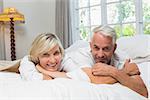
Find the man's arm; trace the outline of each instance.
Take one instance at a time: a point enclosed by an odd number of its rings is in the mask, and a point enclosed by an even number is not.
[[[94,75],[92,73],[92,69],[87,67],[83,68],[82,69],[89,77],[92,83],[99,84],[113,84],[119,81],[117,81],[117,80],[110,76],[104,76],[100,75],[102,76],[98,75],[100,76]],[[141,74],[140,73],[138,67],[137,68],[136,64],[132,63],[128,63],[130,62],[127,60],[124,65],[124,67],[120,70],[123,71],[130,76],[137,75]],[[93,66],[96,70],[97,72],[99,69],[100,66],[106,66],[106,64],[96,64]],[[97,67],[98,69],[96,69]]]
[[[143,81],[140,76],[140,75],[131,76],[131,77],[122,71],[121,71],[114,69],[114,71],[112,71],[111,76],[117,80],[123,85],[126,86],[131,89],[142,95],[146,97],[148,97],[148,93],[145,85]]]
[[[92,69],[88,67],[82,68],[82,70],[87,74],[90,79],[91,83],[100,84],[113,84],[117,82],[117,80],[110,76],[97,76],[92,74]]]
[[[115,79],[123,85],[126,86],[131,89],[144,96],[147,97],[148,93],[143,81],[142,80],[139,75],[131,76],[124,71],[123,70],[119,70],[116,68],[110,65],[107,65],[102,63],[98,63],[96,67],[95,65],[92,70],[92,73],[97,76],[109,76]],[[130,67],[130,64],[127,66]]]

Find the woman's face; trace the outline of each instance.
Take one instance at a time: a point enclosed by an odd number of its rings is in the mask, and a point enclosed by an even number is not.
[[[50,51],[46,53],[41,55],[40,57],[39,55],[39,62],[41,63],[39,63],[41,67],[45,69],[45,70],[52,71],[57,71],[60,66],[62,58],[62,55],[60,50],[59,45],[54,46],[51,50],[50,48]]]

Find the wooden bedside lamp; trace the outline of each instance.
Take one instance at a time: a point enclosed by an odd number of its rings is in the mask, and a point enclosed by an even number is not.
[[[5,8],[3,12],[3,13],[0,14],[0,20],[2,23],[3,21],[5,25],[6,24],[9,23],[10,27],[10,43],[11,49],[10,47],[11,51],[11,58],[12,62],[14,60],[16,60],[16,56],[15,41],[15,35],[13,34],[15,34],[14,30],[14,26],[15,22],[20,23],[24,23],[25,22],[24,15],[23,15],[20,13],[14,8]]]

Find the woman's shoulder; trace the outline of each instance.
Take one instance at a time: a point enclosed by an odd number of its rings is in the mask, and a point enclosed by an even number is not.
[[[30,59],[30,55],[28,55],[24,56],[21,60],[21,64],[24,63],[29,63],[34,64]]]

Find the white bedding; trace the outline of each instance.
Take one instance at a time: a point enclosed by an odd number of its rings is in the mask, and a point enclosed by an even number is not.
[[[53,80],[47,81],[23,81],[20,76],[20,75],[16,73],[6,72],[0,72],[0,100],[147,100],[147,99],[135,92],[126,87],[123,86],[118,83],[113,85],[103,84],[99,85],[93,84],[87,82],[83,82],[75,80],[73,80],[62,78],[58,78]],[[149,91],[150,89],[150,66],[150,62],[144,62],[140,64],[138,64],[138,65],[141,72],[141,76],[145,83]]]
[[[107,85],[105,84],[97,85],[86,82],[84,82],[73,80],[62,78],[58,78],[53,80],[47,81],[25,81],[21,80],[21,78],[19,74],[7,72],[0,72],[0,100],[147,100],[147,99],[135,92],[123,86],[118,83],[113,85]],[[145,83],[149,93],[149,99],[150,97],[150,47],[149,43],[150,43],[149,39],[145,38],[145,36],[143,36],[139,38],[141,41],[144,40],[143,42],[139,42],[143,44],[137,45],[137,44],[136,40],[138,41],[138,39],[131,39],[129,41],[121,37],[118,41],[117,40],[119,49],[126,50],[129,54],[132,59],[136,62],[138,62],[138,65],[141,72],[141,76],[144,82]],[[65,51],[69,52],[73,47],[77,48],[74,46],[69,48]],[[143,49],[141,46],[142,45],[145,44]],[[82,44],[81,41],[77,44]],[[144,52],[145,56],[142,56]],[[132,46],[136,46],[136,48],[135,48]],[[138,36],[134,37],[137,38]],[[132,43],[135,42],[136,44]],[[135,49],[130,48],[132,47]]]
[[[93,84],[86,82],[84,82],[73,80],[62,78],[57,78],[53,80],[47,81],[25,81],[21,80],[21,78],[19,74],[7,72],[0,72],[0,100],[147,100],[147,99],[133,91],[128,88],[121,85],[119,83],[112,85],[103,84],[99,85]],[[141,68],[144,65],[140,65]],[[141,71],[143,70],[141,69],[140,69]]]
[[[73,80],[62,78],[58,78],[53,80],[47,81],[23,81],[20,76],[19,74],[8,72],[0,72],[0,100],[147,100],[147,99],[133,91],[119,84],[109,85],[105,84],[97,85],[86,82],[76,81],[78,80]],[[140,64],[138,64],[138,65],[141,72],[141,76],[145,83],[149,91],[150,89],[150,67],[150,62],[144,62]]]
[[[47,81],[24,81],[20,80],[16,81],[9,80],[0,81],[0,100],[147,100],[147,99],[138,94],[131,90],[117,83],[118,84],[110,85],[104,85],[106,84],[101,85],[97,85],[85,82],[78,81],[62,78],[56,78],[58,79]]]

